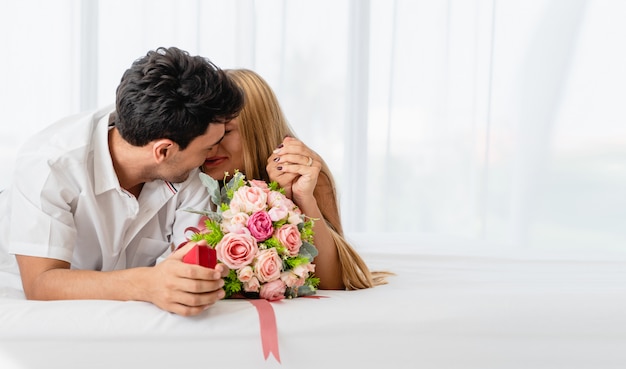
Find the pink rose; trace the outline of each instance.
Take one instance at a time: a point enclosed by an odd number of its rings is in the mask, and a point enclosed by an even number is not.
[[[285,201],[285,206],[286,206],[290,209],[294,210],[298,209],[298,208],[294,202],[290,199],[286,197],[285,198],[284,203]]]
[[[301,264],[292,269],[291,272],[297,276],[301,278],[306,278],[309,274],[314,272],[315,270],[315,265],[311,263],[307,263],[305,264]]]
[[[288,222],[288,223],[297,225],[304,222],[303,216],[301,212],[297,207],[296,209],[295,209],[289,213]]]
[[[245,292],[259,292],[261,285],[257,278],[257,277],[252,276],[250,280],[243,282],[243,287]]]
[[[269,214],[265,211],[258,211],[250,216],[247,222],[247,226],[249,230],[251,235],[259,242],[264,241],[271,237],[274,231],[272,220]]]
[[[235,233],[245,233],[244,228],[246,227],[249,217],[248,213],[238,212],[234,212],[230,208],[222,213],[223,220],[221,226],[222,230],[226,232]]]
[[[287,287],[298,287],[303,286],[306,279],[305,278],[301,278],[292,272],[290,271],[289,271],[281,273],[280,279],[285,283]]]
[[[266,209],[267,194],[264,190],[258,187],[242,186],[233,194],[233,198],[231,200],[231,209],[235,205],[238,211],[242,211],[248,213],[252,213]]]
[[[255,264],[255,272],[258,278],[261,283],[272,281],[279,278],[282,268],[282,260],[278,254],[275,248],[268,248],[270,249],[260,250],[258,253]]]
[[[279,221],[288,216],[289,212],[287,208],[283,206],[276,206],[271,208],[268,212],[269,215],[272,221],[276,222]]]
[[[237,271],[237,276],[240,282],[249,282],[254,276],[254,272],[251,266],[248,265],[243,267]]]
[[[290,203],[292,201],[288,199],[288,198],[281,193],[276,191],[271,191],[273,192],[268,193],[268,197],[267,202],[270,207],[275,207],[279,206],[288,207],[289,205],[287,201],[285,200],[289,200]]]
[[[245,234],[227,233],[216,246],[216,253],[218,259],[231,269],[238,269],[251,263],[258,252],[258,246],[256,240],[251,235],[244,233]]]
[[[287,248],[289,256],[297,256],[302,243],[300,231],[299,231],[297,226],[293,224],[285,224],[278,229],[276,233],[276,237],[281,244]]]
[[[270,191],[270,190],[267,183],[265,181],[259,180],[251,180],[247,182],[249,183],[251,187],[256,187],[260,188],[265,191],[263,192],[269,193]]]
[[[275,280],[265,284],[261,285],[260,291],[259,293],[261,298],[271,301],[278,301],[284,299],[284,295],[286,290],[286,286],[284,282],[280,279]]]

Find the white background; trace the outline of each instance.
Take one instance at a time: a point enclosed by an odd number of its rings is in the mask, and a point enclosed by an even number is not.
[[[0,189],[9,185],[16,151],[27,136],[66,115],[112,103],[119,78],[133,60],[160,46],[176,46],[207,57],[222,68],[245,67],[256,70],[273,86],[296,133],[325,158],[338,180],[345,229],[358,248],[384,249],[390,243],[445,249],[461,248],[470,253],[487,247],[505,252],[536,251],[610,258],[626,254],[626,38],[626,1],[616,0],[318,0],[314,1],[244,0],[227,1],[187,0],[0,0]]]

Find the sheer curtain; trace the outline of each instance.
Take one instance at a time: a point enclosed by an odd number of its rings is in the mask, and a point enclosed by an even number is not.
[[[613,257],[626,254],[626,114],[621,107],[626,99],[626,49],[622,46],[626,31],[626,3],[619,0],[319,0],[315,1],[255,0],[220,1],[216,0],[0,0],[0,28],[3,50],[0,101],[2,117],[0,189],[9,184],[15,151],[27,135],[63,116],[111,103],[120,76],[134,59],[159,46],[177,46],[210,59],[222,68],[243,67],[255,69],[273,85],[288,117],[300,137],[325,158],[336,176],[346,231],[358,248],[384,250],[391,245],[403,245],[415,251],[425,248],[462,250],[466,252],[487,248],[508,252],[528,250]]]

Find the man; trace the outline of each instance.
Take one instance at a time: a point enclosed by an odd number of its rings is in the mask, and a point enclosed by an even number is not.
[[[12,186],[0,194],[5,213],[0,220],[0,247],[15,255],[26,298],[40,300],[71,299],[101,299],[149,301],[165,310],[182,315],[197,315],[224,296],[222,277],[228,272],[219,265],[214,269],[183,263],[181,258],[194,244],[190,243],[159,263],[156,259],[171,247],[184,241],[184,228],[198,224],[198,215],[184,209],[206,209],[210,205],[205,187],[201,184],[197,172],[211,149],[220,142],[225,133],[224,124],[238,115],[243,103],[243,93],[226,77],[225,73],[206,59],[172,47],[158,49],[135,61],[124,74],[117,89],[115,108],[69,117],[54,124],[28,140],[19,154]]]

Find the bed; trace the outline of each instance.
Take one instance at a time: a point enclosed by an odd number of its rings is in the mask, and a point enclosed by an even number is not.
[[[389,284],[362,291],[320,291],[317,298],[301,298],[272,303],[278,348],[268,354],[263,345],[258,310],[248,300],[223,300],[198,317],[181,317],[162,311],[149,303],[108,301],[62,301],[46,302],[25,300],[17,276],[0,271],[0,368],[183,368],[220,366],[230,368],[525,368],[625,368],[626,361],[626,261],[562,259],[395,251],[384,253],[368,251],[362,254],[372,269],[394,271],[397,275],[389,279]]]

